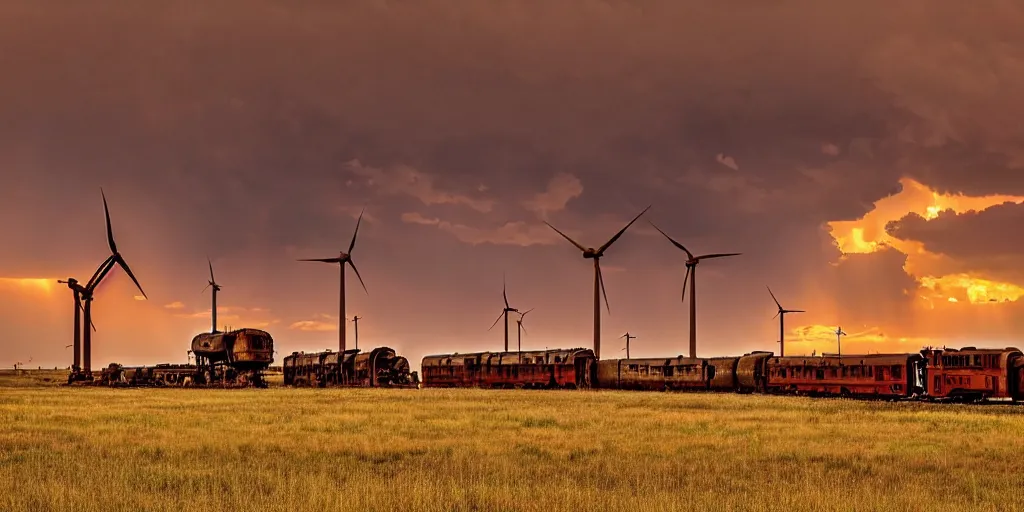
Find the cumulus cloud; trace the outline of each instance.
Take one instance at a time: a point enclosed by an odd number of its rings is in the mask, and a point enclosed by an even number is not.
[[[739,171],[739,167],[733,157],[724,155],[723,153],[716,154],[716,161],[720,164],[731,169]]]
[[[492,210],[495,201],[488,199],[474,198],[469,196],[440,190],[435,184],[433,176],[406,165],[399,165],[386,169],[366,166],[357,160],[352,160],[345,165],[348,171],[367,180],[367,184],[387,194],[406,194],[420,200],[424,205],[447,204],[465,205],[479,212],[485,213]]]
[[[185,307],[184,303],[183,303],[179,301],[176,301],[165,305],[164,308],[169,309],[182,309]]]
[[[528,224],[521,221],[507,222],[493,229],[485,229],[446,221],[433,217],[428,217],[416,212],[408,212],[401,215],[403,222],[420,225],[435,226],[439,229],[455,236],[458,240],[471,245],[487,244],[500,245],[512,245],[525,247],[533,245],[551,245],[555,243],[558,235],[542,224]]]
[[[547,216],[548,213],[564,210],[569,201],[583,194],[583,186],[579,179],[571,174],[559,172],[555,175],[547,185],[548,189],[523,202],[525,208],[542,216]]]
[[[295,322],[289,325],[290,329],[308,332],[315,332],[338,331],[338,325],[333,323],[326,322],[318,320],[305,320]]]
[[[921,215],[914,213],[886,225],[886,232],[893,237],[904,240],[912,240],[922,242],[927,250],[948,255],[957,258],[971,259],[1004,256],[1024,257],[1024,243],[1020,237],[1009,235],[1024,224],[1024,203],[1005,202],[979,211],[972,210],[962,213],[958,213],[951,209],[940,211],[934,219],[927,219]]]

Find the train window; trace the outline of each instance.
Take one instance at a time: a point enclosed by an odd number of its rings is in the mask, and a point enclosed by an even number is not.
[[[554,362],[557,363],[558,363],[562,362],[561,357],[556,355],[555,358]]]
[[[628,371],[633,372],[635,372],[634,373],[639,371],[639,365],[635,364],[631,364],[629,365],[628,366]]]
[[[815,373],[815,378],[818,380],[823,380],[825,377],[825,373],[823,369],[817,369]]]
[[[947,356],[943,356],[942,359],[942,365],[945,366],[950,366],[951,361],[950,360],[951,358]]]
[[[641,367],[640,365],[639,371],[640,375],[647,375],[648,373],[648,369],[649,369],[648,365],[642,365]]]
[[[674,368],[671,366],[666,366],[664,369],[664,376],[667,377],[671,377],[673,376]]]
[[[873,368],[869,366],[866,369],[866,376],[871,377],[873,376]]]
[[[975,355],[974,358],[974,365],[976,366],[980,366],[982,365],[981,360],[981,356],[979,355]]]
[[[902,376],[902,367],[898,365],[894,365],[893,367],[892,365],[891,372],[892,378],[901,378]]]

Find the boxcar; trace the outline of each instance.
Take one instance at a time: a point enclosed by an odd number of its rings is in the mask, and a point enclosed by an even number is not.
[[[642,390],[707,390],[714,375],[712,369],[709,373],[707,360],[679,356],[671,359],[654,358],[603,360],[597,362],[597,379],[599,387],[611,389]]]
[[[736,391],[738,382],[737,377],[737,373],[739,357],[716,357],[707,359],[707,371],[710,377],[708,386],[710,390],[719,391]]]
[[[509,352],[483,352],[479,353],[431,355],[423,358],[421,367],[425,387],[535,388],[586,388],[591,386],[594,359],[594,353],[590,349],[575,348],[566,350],[558,349],[539,351]]]
[[[1020,370],[1018,363],[1022,358],[1022,351],[1013,347],[1002,349],[978,349],[974,347],[966,347],[961,349],[927,349],[920,351],[927,361],[925,369],[928,393],[931,398],[971,401],[986,399],[1020,399],[1021,389],[1018,378]]]
[[[919,354],[876,354],[871,355],[826,356],[822,357],[773,357],[767,360],[767,392],[796,394],[898,398],[910,397],[922,391],[918,381],[922,358]]]
[[[767,384],[767,361],[775,355],[771,352],[761,351],[756,351],[743,355],[738,359],[736,372],[737,378],[737,385],[736,390],[741,393],[764,392]]]

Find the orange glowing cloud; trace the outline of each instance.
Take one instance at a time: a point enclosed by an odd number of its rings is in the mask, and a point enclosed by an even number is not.
[[[874,203],[876,208],[858,220],[828,222],[832,237],[843,255],[875,252],[884,247],[891,247],[908,256],[903,269],[918,281],[922,288],[922,297],[929,301],[940,299],[949,302],[965,301],[973,304],[1014,301],[1024,295],[1024,289],[1014,284],[996,282],[980,276],[966,274],[944,275],[942,269],[950,266],[949,257],[927,251],[920,242],[898,239],[886,233],[886,224],[899,220],[909,214],[915,213],[927,219],[936,219],[941,211],[951,210],[958,215],[973,210],[979,211],[1007,202],[1024,203],[1024,196],[995,195],[974,197],[957,194],[939,194],[915,180],[902,178],[903,191]]]

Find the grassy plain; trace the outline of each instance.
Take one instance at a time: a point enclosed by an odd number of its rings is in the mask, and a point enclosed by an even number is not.
[[[68,389],[37,381],[43,387],[11,387],[11,375],[0,375],[0,508],[0,510],[190,510],[284,510],[295,511],[354,510],[703,510],[1024,510],[1024,407],[903,404],[722,394],[455,390],[296,390]]]

